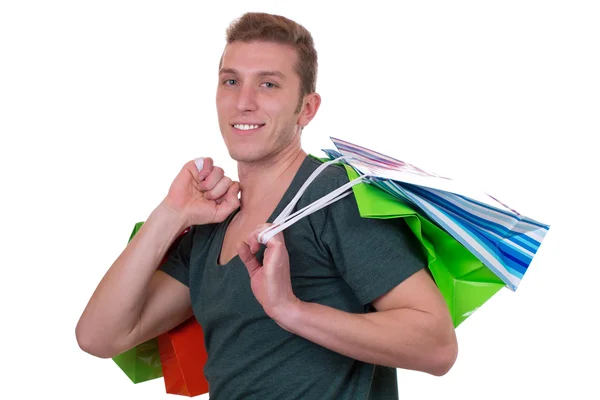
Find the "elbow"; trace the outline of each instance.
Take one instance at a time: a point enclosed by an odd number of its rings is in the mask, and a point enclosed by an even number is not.
[[[446,375],[455,364],[458,354],[458,345],[456,339],[453,334],[454,339],[447,342],[437,348],[432,355],[433,356],[427,372],[432,375],[439,377]]]
[[[451,333],[441,337],[440,333],[433,334],[426,340],[419,345],[412,347],[410,353],[398,353],[389,365],[395,368],[408,369],[423,372],[438,377],[446,375],[452,368],[457,360],[458,352],[458,344],[453,330]]]
[[[453,368],[458,356],[458,343],[453,325],[442,325],[438,323],[432,323],[426,333],[421,336],[422,340],[418,349],[413,354],[415,357],[412,369],[420,371],[438,377],[446,375]]]
[[[430,331],[431,337],[429,356],[428,368],[425,372],[437,377],[445,376],[453,367],[458,357],[458,343],[454,327],[449,319],[445,318],[443,319],[438,319],[432,326]]]
[[[77,342],[80,349],[89,354],[99,358],[107,359],[119,355],[114,350],[103,344],[104,341],[99,340],[93,333],[91,329],[86,329],[84,325],[80,322],[77,326],[75,332]]]

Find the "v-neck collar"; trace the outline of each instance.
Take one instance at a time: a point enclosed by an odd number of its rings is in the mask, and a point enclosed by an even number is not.
[[[272,213],[266,223],[272,223],[275,219],[289,203],[312,172],[309,166],[311,162],[320,162],[313,156],[308,154],[303,161],[288,187]],[[216,256],[211,257],[217,267],[221,268],[233,265],[240,261],[238,253],[225,264],[219,264],[219,261],[222,250],[225,234],[234,216],[242,209],[239,206],[224,222],[220,224],[212,246],[216,251]]]

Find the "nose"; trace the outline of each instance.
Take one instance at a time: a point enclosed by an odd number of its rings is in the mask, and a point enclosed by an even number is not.
[[[240,112],[254,111],[257,107],[256,96],[257,94],[254,88],[250,85],[241,85],[238,94],[237,103],[237,107]]]

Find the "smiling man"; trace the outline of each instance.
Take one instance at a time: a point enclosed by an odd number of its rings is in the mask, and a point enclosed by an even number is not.
[[[207,157],[199,168],[193,160],[185,164],[166,196],[100,282],[77,326],[77,339],[85,352],[108,358],[173,328],[193,314],[203,327],[209,357],[205,369],[212,399],[398,399],[396,367],[442,376],[452,367],[457,355],[456,337],[445,301],[425,268],[426,262],[417,241],[402,220],[361,219],[354,197],[349,196],[304,218],[269,240],[266,247],[258,245],[257,234],[277,217],[321,162],[307,154],[301,147],[301,133],[317,113],[321,100],[316,91],[317,55],[310,33],[299,24],[280,16],[249,12],[233,23],[227,31],[227,41],[219,67],[216,102],[221,133],[231,157],[238,162],[239,182],[233,182]],[[348,182],[345,169],[332,165],[317,177],[295,207],[300,209]],[[156,272],[157,266],[180,231],[191,226]]]

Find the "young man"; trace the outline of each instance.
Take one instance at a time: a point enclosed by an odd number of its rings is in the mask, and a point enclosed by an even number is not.
[[[221,132],[231,157],[238,162],[239,182],[233,182],[207,157],[199,169],[192,160],[183,166],[166,196],[100,282],[77,326],[77,338],[82,349],[99,357],[112,357],[174,327],[194,315],[202,325],[209,359],[205,367],[211,399],[397,399],[396,367],[443,375],[451,368],[457,356],[456,336],[445,302],[427,271],[420,246],[402,220],[380,220],[360,218],[354,196],[349,196],[306,217],[269,240],[265,249],[258,244],[257,234],[276,218],[320,163],[301,148],[301,133],[319,110],[320,98],[316,92],[317,58],[310,32],[284,17],[250,12],[230,26],[220,65],[216,101]],[[344,169],[331,165],[310,185],[295,208],[300,209],[349,181]],[[191,227],[157,271],[156,267],[178,234],[186,227]]]

